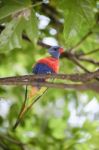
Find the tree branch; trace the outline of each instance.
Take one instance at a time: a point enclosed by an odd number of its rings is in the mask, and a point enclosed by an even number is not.
[[[76,74],[39,74],[33,75],[35,74],[31,75],[16,76],[10,77],[6,77],[0,78],[0,84],[1,82],[12,81],[17,81],[15,82],[19,81],[23,81],[26,80],[24,81],[31,80],[29,81],[33,80],[32,81],[36,79],[48,79],[46,78],[52,79],[56,79],[54,78],[59,79],[66,80],[70,80],[74,82],[81,82],[90,81],[96,78],[97,77],[99,77],[99,70],[96,71],[88,73]]]
[[[44,43],[40,40],[38,40],[37,44],[45,48],[50,48],[52,46]]]
[[[41,9],[42,13],[43,11],[45,16],[45,13],[47,17],[48,16],[51,20],[52,24],[53,22],[57,28],[62,29],[60,28],[64,26],[63,25],[60,20],[59,18],[59,14],[61,14],[55,9],[56,8],[48,4],[42,3],[41,7],[42,5]]]
[[[7,82],[1,81],[3,82],[0,82],[1,85],[27,85],[36,86],[45,87],[43,86],[53,88],[68,89],[73,89],[81,91],[88,90],[90,89],[94,91],[99,92],[99,83],[97,82],[92,82],[80,84],[70,84],[58,83],[48,82],[44,82],[30,81],[5,81]]]
[[[47,87],[55,88],[68,89],[85,90],[91,89],[97,92],[99,92],[99,83],[94,81],[92,82],[87,82],[99,76],[99,69],[98,71],[91,73],[79,74],[70,75],[58,74],[42,75],[29,75],[14,77],[0,78],[0,85],[25,85],[38,86],[38,85],[42,87],[46,86]],[[36,80],[34,79],[39,79],[42,78],[54,78],[65,79],[63,80],[67,79],[71,79],[73,81],[79,82],[83,82],[83,84],[79,83],[80,84],[66,84],[60,83],[46,82],[48,81],[44,82],[39,82]]]
[[[99,62],[96,61],[92,59],[88,58],[83,58],[83,56],[82,58],[83,54],[80,55],[80,54],[69,52],[71,51],[64,51],[66,52],[62,53],[60,58],[66,58],[72,61],[83,70],[86,72],[91,72],[89,70],[82,65],[79,61],[85,61],[93,64],[94,65],[99,65]],[[92,51],[91,51],[90,54],[94,52]],[[96,51],[98,50],[97,48]],[[86,55],[85,54],[85,56],[86,56]]]
[[[65,52],[61,54],[61,58],[66,58],[72,61],[73,62],[83,70],[86,72],[89,72],[87,68],[86,68],[81,64],[80,63],[77,59],[79,59],[78,55],[77,54],[65,51]]]

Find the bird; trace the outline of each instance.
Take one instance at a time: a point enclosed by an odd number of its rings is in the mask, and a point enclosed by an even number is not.
[[[51,46],[48,50],[48,54],[49,52],[50,56],[43,58],[39,59],[36,63],[32,68],[32,73],[35,74],[49,74],[53,73],[57,74],[59,71],[59,59],[60,55],[64,52],[64,49],[62,47],[58,46]],[[28,98],[27,98],[30,104],[30,102],[32,103],[27,106],[26,104],[26,100],[24,103],[22,107],[16,122],[13,128],[14,130],[17,127],[22,117],[23,117],[27,110],[29,110],[34,103],[46,92],[48,88],[46,87],[40,87],[39,85],[37,86],[32,86],[29,91]],[[41,82],[43,82],[47,80],[48,79],[36,79],[36,81]]]
[[[64,50],[62,47],[58,46],[52,46],[52,47],[48,49],[48,52],[51,56],[43,58],[37,61],[37,62],[32,69],[32,73],[35,74],[45,74],[58,73],[59,69],[59,58],[62,52],[63,54]],[[39,87],[32,87],[30,92],[29,97],[31,97],[38,91]],[[40,81],[44,81],[46,79],[37,79]]]

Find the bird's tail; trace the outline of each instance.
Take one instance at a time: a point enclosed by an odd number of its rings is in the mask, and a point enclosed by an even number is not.
[[[37,93],[37,91],[38,93],[40,89],[36,87],[31,87],[30,91],[29,92],[29,96],[28,94],[29,99],[30,99],[36,95]]]
[[[24,116],[27,111],[30,110],[34,103],[42,97],[47,90],[49,88],[45,87],[37,88],[38,87],[33,87],[29,90],[29,94],[27,95],[26,93],[25,98],[25,100],[21,108],[21,110],[19,114],[15,124],[13,128],[14,129],[16,129],[18,125]]]

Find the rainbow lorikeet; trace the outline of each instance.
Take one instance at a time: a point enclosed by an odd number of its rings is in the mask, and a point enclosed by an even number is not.
[[[62,47],[58,46],[52,46],[52,47],[48,49],[48,52],[51,56],[43,58],[37,61],[37,62],[34,66],[32,70],[32,73],[35,74],[45,74],[54,73],[58,73],[59,69],[59,58],[62,52],[64,51]],[[15,129],[19,123],[21,119],[27,110],[29,110],[31,107],[36,101],[38,99],[44,94],[47,89],[47,87],[32,86],[30,90],[29,89],[28,100],[28,104],[26,104],[24,103],[21,109],[20,113],[16,122],[14,128]],[[41,82],[42,82],[46,80],[47,79],[39,79],[36,81]]]

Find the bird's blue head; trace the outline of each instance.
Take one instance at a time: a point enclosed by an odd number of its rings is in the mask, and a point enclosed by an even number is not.
[[[58,46],[52,46],[52,47],[48,49],[49,54],[53,57],[55,58],[59,58],[59,57],[61,54],[62,52],[63,54],[64,50],[62,47]]]

